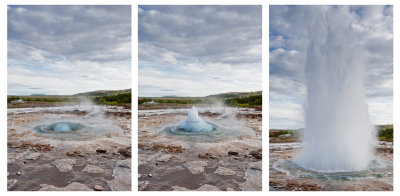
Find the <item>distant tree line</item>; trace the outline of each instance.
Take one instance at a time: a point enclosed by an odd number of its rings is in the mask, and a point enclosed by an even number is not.
[[[93,99],[95,103],[107,105],[127,104],[131,104],[131,93],[121,93],[116,95],[112,95],[100,96],[96,97]]]
[[[18,100],[21,98],[18,96],[9,96],[11,97],[7,97],[7,103],[12,103],[10,102]]]
[[[40,97],[22,96],[24,97],[16,96],[11,96],[7,98],[7,103],[11,103],[12,101],[21,100],[22,100],[26,102],[48,102],[52,103],[61,102],[68,102],[75,101],[78,99],[74,100],[74,98],[68,97],[48,97],[42,96],[44,97]]]
[[[175,104],[210,104],[212,103],[211,99],[203,98],[139,98],[138,103],[141,104],[147,103],[150,102],[160,103]]]
[[[183,97],[175,98],[139,98],[138,100],[138,104],[143,104],[153,102],[163,104],[161,103],[172,104],[212,104],[219,100],[219,101],[222,100],[226,105],[238,107],[242,107],[261,106],[262,104],[262,95],[253,95],[245,97],[227,98],[216,98],[212,97],[194,98]]]
[[[225,104],[230,105],[244,107],[257,106],[261,106],[262,104],[262,95],[253,95],[251,96],[246,97],[230,98],[225,100]]]
[[[12,101],[21,100],[25,102],[36,102],[53,103],[57,103],[76,102],[76,103],[80,102],[82,98],[86,98],[92,100],[93,102],[97,104],[110,105],[127,104],[131,104],[131,93],[121,93],[119,94],[112,95],[98,96],[65,96],[61,97],[53,96],[36,96],[38,97],[32,96],[9,96],[7,99],[7,103],[12,103]]]

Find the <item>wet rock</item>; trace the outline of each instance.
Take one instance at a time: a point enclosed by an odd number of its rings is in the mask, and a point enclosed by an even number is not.
[[[204,168],[208,165],[207,162],[203,161],[190,161],[186,162],[183,166],[187,168],[191,173],[195,174],[199,174],[204,173]]]
[[[207,158],[214,159],[218,159],[219,157],[218,156],[213,154],[214,153],[210,153],[206,152],[208,153],[200,153],[198,154],[198,158],[203,159],[209,159]]]
[[[28,142],[22,142],[21,146],[19,147],[26,149],[32,149],[36,152],[42,151],[43,152],[47,152],[52,150],[54,148],[49,144],[45,144],[39,143],[35,144]]]
[[[104,171],[103,169],[97,166],[93,165],[88,165],[82,170],[89,173],[103,173]]]
[[[388,153],[393,154],[393,148],[377,148],[377,152],[384,153]]]
[[[262,154],[261,150],[257,150],[259,151],[252,151],[248,154],[255,158],[261,160],[262,158]]]
[[[160,151],[160,150],[164,151],[168,153],[176,154],[183,153],[186,149],[181,146],[170,145],[156,144],[138,144],[138,148],[141,149],[145,150]]]
[[[81,157],[85,157],[85,155],[80,151],[73,151],[71,152],[66,152],[67,157],[68,156],[72,156],[77,157],[77,156]]]
[[[39,153],[32,153],[25,157],[26,160],[35,160],[40,159],[38,158],[42,155]]]
[[[149,183],[148,181],[139,181],[138,184],[138,190],[140,191],[146,188]]]
[[[106,153],[107,151],[108,150],[101,149],[97,149],[96,152],[99,153]]]
[[[72,170],[73,169],[73,165],[76,164],[76,161],[72,159],[59,159],[52,162],[52,164],[56,167],[62,172],[67,172]]]
[[[218,188],[218,187],[207,184],[206,184],[202,186],[195,190],[198,191],[220,191],[222,190]]]
[[[235,151],[228,151],[228,154],[231,155],[235,156],[239,155],[239,153]]]
[[[131,160],[129,159],[125,159],[127,160],[119,160],[116,162],[116,166],[121,167],[127,168],[131,168]]]
[[[261,161],[257,162],[253,162],[249,163],[245,172],[245,177],[246,181],[238,186],[244,191],[262,191],[262,187],[261,185],[262,180]]]
[[[233,159],[240,161],[244,161],[245,160],[245,156],[235,156],[237,157],[233,157]]]
[[[111,188],[112,191],[130,191],[131,189],[131,169],[127,167],[126,167],[126,162],[121,162],[119,163],[123,163],[125,166],[121,166],[117,164],[116,165],[113,171],[113,175],[114,179],[112,180],[107,181],[107,185]]]
[[[165,155],[160,156],[162,157],[157,158],[157,161],[160,162],[167,162],[173,157],[169,154],[165,154]]]
[[[316,191],[320,190],[320,189],[317,184],[313,183],[303,182],[298,182],[295,180],[288,180],[286,186],[286,188],[290,190],[303,191]]]
[[[262,170],[262,162],[252,162],[248,164],[248,168],[255,170],[263,171]]]
[[[210,158],[213,159],[219,159],[220,157],[216,155],[211,155]]]
[[[38,191],[92,191],[92,189],[88,187],[89,186],[77,182],[73,182],[65,187],[59,188],[52,185],[45,184],[41,184],[40,186],[42,188]]]
[[[131,148],[129,147],[127,148],[118,150],[118,154],[119,153],[124,156],[127,157],[131,157]]]
[[[235,175],[236,173],[236,172],[228,168],[219,166],[215,172],[213,173],[217,173],[217,174],[226,176],[227,175]]]
[[[36,144],[33,149],[36,151],[40,151],[45,152],[51,151],[53,148],[53,147],[49,145],[51,144]]]
[[[95,185],[94,189],[97,191],[103,191],[104,190],[102,186],[98,185]]]
[[[190,190],[184,187],[176,186],[175,186],[170,187],[174,190],[172,191],[188,191]]]
[[[19,181],[16,179],[9,179],[11,180],[7,180],[7,185],[8,189],[10,189]]]

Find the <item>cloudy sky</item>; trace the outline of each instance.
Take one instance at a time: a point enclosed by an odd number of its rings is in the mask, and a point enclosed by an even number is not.
[[[314,6],[311,8],[308,6],[270,6],[270,29],[269,33],[270,45],[269,51],[270,65],[270,128],[304,128],[303,105],[306,99],[306,91],[304,71],[304,67],[306,60],[306,53],[310,38],[308,35],[307,24],[311,22],[313,17],[318,17],[318,12],[323,9],[329,12],[334,12],[346,20],[350,20],[350,23],[358,40],[357,41],[365,50],[364,68],[365,72],[365,76],[364,85],[367,99],[366,101],[372,123],[377,124],[393,124],[393,27],[393,6]]]
[[[163,96],[167,95],[190,96],[204,96],[212,94],[236,91],[256,91],[261,90],[262,52],[261,40],[262,34],[262,11],[261,6],[139,6],[138,34],[139,38],[139,96]]]
[[[8,95],[26,95],[39,93],[64,95],[96,90],[126,89],[131,87],[131,6],[80,6],[8,6]]]

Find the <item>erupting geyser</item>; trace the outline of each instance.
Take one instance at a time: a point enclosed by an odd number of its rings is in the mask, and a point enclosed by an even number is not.
[[[302,152],[294,158],[294,162],[305,169],[320,172],[343,172],[367,170],[374,159],[373,151],[375,144],[374,128],[369,120],[363,86],[362,58],[361,52],[363,48],[356,40],[356,33],[351,22],[352,18],[340,13],[347,9],[339,6],[332,9],[325,9],[310,18],[304,19],[309,22],[307,34],[310,38],[305,69],[305,73],[307,88],[307,98],[305,106],[305,124],[304,143]]]
[[[188,118],[180,124],[179,124],[177,128],[184,131],[189,132],[193,132],[197,133],[204,132],[209,132],[214,130],[214,127],[210,124],[201,119],[198,115],[198,113],[197,109],[193,106],[192,109],[189,110],[188,114]]]

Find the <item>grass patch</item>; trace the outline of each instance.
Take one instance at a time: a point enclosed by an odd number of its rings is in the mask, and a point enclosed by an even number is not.
[[[274,138],[289,134],[293,136],[294,134],[295,136],[295,132],[292,130],[269,130],[269,136],[270,138]]]
[[[393,125],[378,125],[377,128],[377,135],[379,139],[379,140],[384,141],[393,141]]]
[[[78,95],[55,96],[51,95],[29,96],[7,96],[7,104],[18,105],[22,105],[27,103],[58,104],[79,103],[84,100],[91,100],[94,104],[109,105],[114,105],[131,104],[131,92],[120,92],[116,94],[110,94],[101,96],[91,95],[86,96]]]
[[[119,93],[121,94],[114,95],[110,95],[94,97],[94,99],[93,99],[95,103],[105,105],[116,105],[127,104],[131,104],[131,93]]]
[[[206,105],[210,105],[221,102],[229,106],[240,107],[249,107],[262,106],[262,94],[253,95],[242,97],[238,97],[230,98],[230,96],[223,96],[217,97],[213,96],[203,97],[160,97],[162,98],[156,97],[143,97],[138,99],[138,105],[145,105],[150,103],[155,104],[165,104],[188,105],[199,105],[203,104]]]

